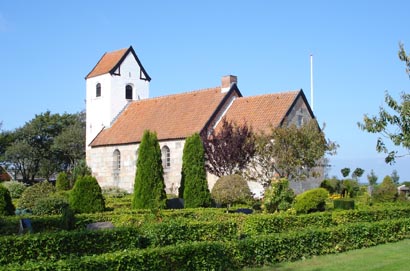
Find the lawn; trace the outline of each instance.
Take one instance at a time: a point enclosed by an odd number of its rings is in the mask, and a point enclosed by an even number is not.
[[[344,253],[329,255],[314,257],[310,259],[298,261],[290,263],[282,263],[270,266],[266,266],[261,268],[253,268],[243,269],[247,271],[320,271],[324,270],[329,271],[357,270],[364,271],[369,270],[376,271],[374,270],[387,271],[410,270],[410,266],[408,254],[410,250],[410,238],[399,242],[380,245],[374,247],[350,251]]]

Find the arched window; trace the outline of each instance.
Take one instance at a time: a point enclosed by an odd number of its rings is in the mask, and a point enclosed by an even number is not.
[[[119,173],[121,166],[121,154],[119,150],[117,148],[113,153],[113,169],[114,173]]]
[[[128,100],[132,100],[133,98],[133,89],[131,85],[127,85],[125,89],[125,98]]]
[[[99,83],[97,83],[96,88],[96,97],[100,97],[101,95],[101,84]]]
[[[170,168],[170,150],[168,146],[163,146],[161,150],[162,160],[162,164],[164,169],[166,169]]]

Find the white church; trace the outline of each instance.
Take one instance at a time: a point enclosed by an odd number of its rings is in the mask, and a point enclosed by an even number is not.
[[[143,133],[147,129],[156,132],[160,145],[164,170],[164,177],[167,193],[177,195],[181,177],[182,155],[185,139],[195,133],[217,129],[223,117],[238,124],[245,122],[252,127],[254,132],[269,132],[272,127],[278,127],[285,123],[295,123],[299,125],[315,117],[302,90],[291,91],[255,96],[243,97],[238,87],[236,76],[229,75],[222,77],[220,86],[166,96],[149,98],[150,77],[144,68],[133,48],[129,47],[121,50],[105,53],[86,77],[86,161],[101,187],[119,187],[132,193],[135,178],[138,149]],[[291,183],[292,188],[297,192],[319,186],[320,180],[306,182]],[[218,178],[208,173],[208,184],[210,191]],[[261,189],[256,183],[250,183],[251,190],[255,192]]]

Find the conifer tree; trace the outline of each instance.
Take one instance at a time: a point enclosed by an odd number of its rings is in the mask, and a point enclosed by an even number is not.
[[[195,133],[195,134],[186,139],[183,152],[183,160],[181,177],[181,184],[179,193],[180,197],[184,198],[184,208],[210,207],[211,203],[211,195],[207,183],[205,165],[204,148],[199,134]]]
[[[145,209],[164,208],[166,205],[166,198],[165,185],[163,175],[163,168],[161,158],[161,152],[156,133],[146,130],[143,135],[139,149],[136,174],[134,186],[134,192],[132,206],[135,209]]]

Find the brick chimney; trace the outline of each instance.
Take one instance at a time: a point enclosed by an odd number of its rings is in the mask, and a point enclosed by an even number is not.
[[[227,76],[223,76],[221,80],[222,85],[221,86],[221,90],[222,92],[226,92],[229,91],[230,88],[232,83],[237,83],[237,76],[231,75],[225,75]]]

